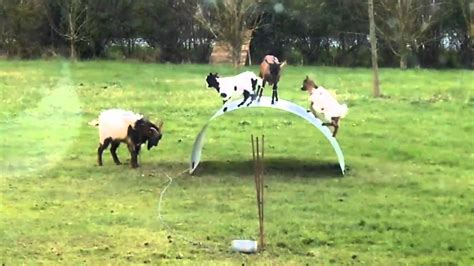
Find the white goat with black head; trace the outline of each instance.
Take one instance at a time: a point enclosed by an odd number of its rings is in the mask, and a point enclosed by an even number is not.
[[[131,155],[131,167],[134,168],[138,167],[138,157],[142,144],[146,143],[149,151],[153,146],[157,146],[162,137],[161,130],[164,122],[160,122],[158,126],[153,123],[139,114],[133,112],[120,109],[110,109],[102,112],[99,116],[98,120],[91,123],[99,127],[99,139],[100,143],[97,152],[98,156],[97,160],[99,166],[102,166],[102,153],[110,144],[111,146],[110,150],[113,160],[117,165],[121,164],[117,156],[116,151],[119,146],[122,142],[127,144],[128,149]]]
[[[250,97],[250,101],[247,106],[251,104],[256,97],[256,91],[260,88],[263,80],[258,77],[251,71],[246,71],[235,76],[227,77],[219,77],[217,73],[213,74],[211,73],[205,78],[209,88],[215,88],[220,95],[223,99],[224,105],[229,99],[235,95],[243,95],[244,99],[238,106],[242,106]]]

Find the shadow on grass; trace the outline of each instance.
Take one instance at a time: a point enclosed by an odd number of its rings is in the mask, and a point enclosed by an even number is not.
[[[343,177],[339,165],[331,162],[316,160],[301,160],[293,159],[269,158],[264,161],[264,167],[266,175],[282,175],[290,177],[299,176],[297,177],[320,178],[330,178]],[[245,160],[243,161],[205,161],[201,162],[194,173],[195,176],[211,174],[235,174],[253,176],[254,172],[253,161],[249,160]]]

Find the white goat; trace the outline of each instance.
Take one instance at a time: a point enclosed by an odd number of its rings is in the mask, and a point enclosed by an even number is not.
[[[335,95],[323,87],[317,85],[307,76],[303,82],[303,86],[301,89],[306,91],[310,94],[309,99],[311,103],[310,107],[310,111],[318,118],[323,121],[323,125],[328,126],[334,126],[333,137],[337,136],[336,135],[339,127],[339,121],[346,116],[348,112],[348,108],[346,104],[339,104],[336,99]]]
[[[238,106],[243,105],[250,97],[251,99],[247,106],[251,104],[256,97],[256,92],[262,87],[263,80],[250,71],[246,71],[235,76],[227,77],[219,77],[217,73],[213,74],[211,73],[205,78],[209,88],[215,88],[220,95],[223,99],[223,103],[226,103],[229,99],[235,95],[243,95],[244,99]]]

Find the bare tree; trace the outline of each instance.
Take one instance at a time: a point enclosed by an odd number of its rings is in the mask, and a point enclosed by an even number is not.
[[[381,93],[380,91],[379,78],[378,62],[377,49],[377,41],[376,37],[375,28],[374,9],[373,0],[368,0],[368,4],[369,26],[370,37],[371,51],[371,55],[373,74],[373,93],[374,97],[380,97]]]
[[[259,0],[219,0],[217,1],[204,1],[208,4],[198,4],[197,11],[195,15],[196,20],[209,29],[216,38],[216,39],[227,43],[231,52],[232,61],[234,66],[238,66],[240,63],[240,58],[243,41],[247,36],[249,29],[252,33],[260,23]]]
[[[464,22],[466,24],[467,30],[467,35],[470,35],[470,37],[474,37],[474,21],[472,20],[474,17],[474,2],[467,0],[458,0],[459,5],[463,16]]]
[[[400,68],[407,69],[407,57],[413,49],[427,40],[426,35],[429,29],[439,21],[441,13],[440,0],[378,0],[376,7],[377,29],[395,55],[400,58]]]
[[[82,0],[62,0],[56,2],[60,11],[61,17],[58,23],[59,25],[56,24],[52,16],[52,11],[55,7],[49,6],[48,11],[48,17],[51,26],[54,31],[68,41],[70,45],[70,58],[74,60],[77,57],[76,52],[76,46],[77,42],[86,40],[85,26],[86,26],[88,22],[88,7],[86,1]]]

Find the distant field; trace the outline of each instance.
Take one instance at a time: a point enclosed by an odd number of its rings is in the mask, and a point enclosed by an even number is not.
[[[0,263],[8,265],[29,264],[92,264],[163,263],[196,265],[223,264],[277,264],[281,265],[350,264],[390,265],[401,264],[474,265],[474,72],[465,70],[413,70],[381,69],[382,99],[371,98],[371,73],[369,69],[289,66],[284,70],[279,91],[280,98],[308,107],[307,95],[299,90],[303,79],[308,75],[327,88],[335,90],[340,100],[349,104],[349,114],[342,124],[338,137],[348,168],[346,176],[341,177],[334,152],[322,135],[309,124],[290,114],[275,110],[251,109],[230,113],[211,124],[203,152],[203,160],[195,176],[177,175],[187,168],[193,141],[203,124],[222,104],[215,90],[205,88],[205,75],[211,71],[226,75],[238,72],[230,67],[201,65],[165,65],[99,61],[72,63],[64,61],[0,61],[0,134],[1,138],[0,155]],[[103,108],[120,107],[144,113],[152,120],[164,119],[164,137],[157,149],[143,150],[139,170],[130,170],[126,146],[119,147],[119,156],[125,165],[115,166],[107,150],[104,154],[104,167],[96,166],[97,129],[87,125]],[[258,255],[241,255],[230,251],[231,239],[257,239],[258,223],[251,163],[250,134],[266,136],[266,251]],[[160,221],[157,210],[160,193],[168,181],[168,176],[175,178],[164,197],[162,216],[169,228]]]

